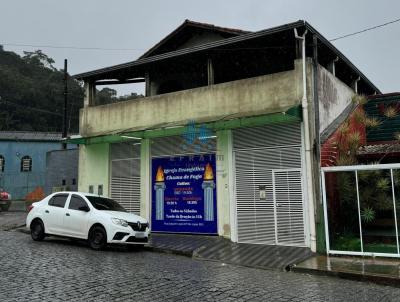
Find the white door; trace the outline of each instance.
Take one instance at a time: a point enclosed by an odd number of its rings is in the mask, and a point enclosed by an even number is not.
[[[282,245],[292,245],[305,246],[304,219],[301,170],[294,170],[273,170],[274,186],[274,197],[276,221],[275,225],[276,231],[276,243]]]
[[[66,209],[65,207],[69,194],[56,194],[48,201],[48,205],[45,207],[44,216],[44,221],[45,229],[46,233],[56,234],[60,235],[64,235],[63,223],[63,219],[65,214]]]
[[[91,213],[82,209],[84,208],[88,208],[87,202],[77,195],[73,194],[70,199],[68,204],[67,209],[63,218],[63,224],[64,232],[69,236],[81,238],[87,238],[88,234],[88,223]]]

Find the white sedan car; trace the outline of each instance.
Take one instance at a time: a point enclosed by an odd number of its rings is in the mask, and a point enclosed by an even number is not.
[[[46,235],[52,235],[83,239],[87,240],[91,248],[98,250],[103,248],[108,244],[136,244],[143,245],[147,243],[150,233],[149,225],[147,220],[134,214],[127,213],[125,209],[114,200],[98,195],[76,192],[58,192],[52,194],[40,201],[32,204],[30,208],[26,221],[26,226],[31,232],[31,236],[33,240],[38,241],[43,240]]]

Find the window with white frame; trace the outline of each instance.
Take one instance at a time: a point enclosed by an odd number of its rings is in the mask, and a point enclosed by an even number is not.
[[[28,172],[32,171],[32,158],[29,156],[23,156],[21,160],[21,172]]]
[[[0,155],[0,172],[4,172],[5,165],[5,161],[4,156]]]

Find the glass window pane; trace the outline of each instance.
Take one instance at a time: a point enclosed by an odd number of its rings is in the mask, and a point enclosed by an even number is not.
[[[326,196],[327,202],[328,226],[329,232],[330,246],[330,250],[361,252],[361,244],[359,228],[359,221],[355,171],[346,171],[344,172],[331,172],[325,173]]]
[[[87,205],[85,201],[80,197],[75,195],[73,195],[70,200],[69,207],[67,208],[74,210],[80,210],[81,207],[87,207]]]
[[[68,195],[64,194],[59,194],[54,196],[49,200],[48,204],[49,206],[53,206],[57,207],[64,208],[66,201],[68,197]]]
[[[392,193],[392,185],[390,169],[374,170],[358,171],[358,178],[360,202],[360,207],[362,230],[363,248],[364,252],[383,253],[397,253],[396,226],[395,227],[394,211]]]

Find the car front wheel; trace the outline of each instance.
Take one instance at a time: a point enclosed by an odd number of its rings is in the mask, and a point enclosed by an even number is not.
[[[31,236],[34,241],[42,241],[45,237],[45,232],[43,223],[39,220],[36,220],[32,222],[31,227]]]
[[[89,231],[88,242],[90,247],[95,250],[100,250],[105,248],[107,244],[107,237],[106,232],[103,227],[99,226],[95,226]]]

